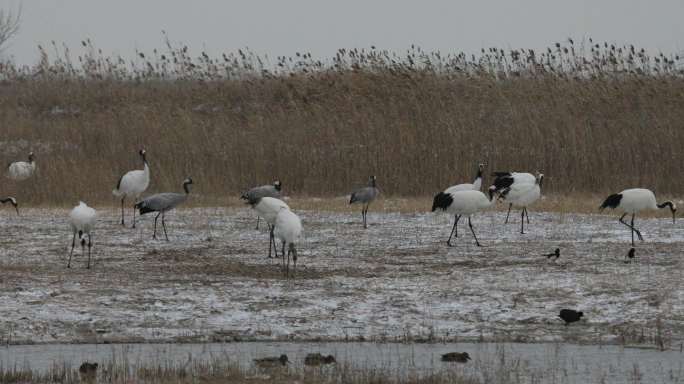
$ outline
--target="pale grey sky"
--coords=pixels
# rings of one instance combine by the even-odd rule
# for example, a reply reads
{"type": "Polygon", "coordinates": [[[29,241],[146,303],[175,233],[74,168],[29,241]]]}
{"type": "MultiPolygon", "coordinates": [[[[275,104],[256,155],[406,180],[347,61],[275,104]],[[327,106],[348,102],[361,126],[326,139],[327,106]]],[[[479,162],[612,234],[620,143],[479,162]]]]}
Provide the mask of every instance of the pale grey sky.
{"type": "Polygon", "coordinates": [[[67,43],[77,55],[80,51],[80,41],[88,37],[106,53],[118,53],[130,58],[136,48],[145,51],[163,47],[162,29],[167,32],[172,41],[187,43],[196,53],[202,48],[213,54],[249,47],[256,52],[273,56],[308,51],[319,57],[330,57],[337,48],[368,47],[372,45],[401,52],[414,43],[426,50],[436,49],[446,52],[466,51],[473,52],[492,46],[507,48],[542,48],[571,36],[577,41],[586,37],[618,43],[633,43],[653,51],[680,52],[684,46],[684,0],[475,0],[471,1],[405,0],[269,0],[236,1],[200,0],[0,0],[3,9],[23,7],[23,20],[20,32],[11,42],[5,54],[14,57],[20,64],[31,64],[37,60],[37,44],[48,44],[51,40],[67,43]]]}

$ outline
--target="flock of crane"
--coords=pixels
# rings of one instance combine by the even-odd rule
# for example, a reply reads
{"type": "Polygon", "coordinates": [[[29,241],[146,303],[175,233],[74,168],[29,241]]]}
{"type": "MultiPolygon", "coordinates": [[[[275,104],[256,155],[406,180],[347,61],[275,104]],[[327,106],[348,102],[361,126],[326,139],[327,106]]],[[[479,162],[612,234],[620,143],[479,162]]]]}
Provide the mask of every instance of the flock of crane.
{"type": "MultiPolygon", "coordinates": [[[[499,200],[509,203],[506,224],[513,206],[521,209],[521,222],[520,233],[524,234],[525,219],[529,225],[528,207],[540,199],[544,175],[540,173],[494,172],[494,182],[488,189],[487,195],[481,192],[484,164],[479,164],[475,180],[471,183],[453,185],[436,195],[433,200],[432,211],[442,210],[454,216],[454,223],[446,244],[453,247],[452,238],[458,236],[458,223],[465,215],[476,244],[480,246],[471,221],[471,216],[492,206],[499,200]]],[[[269,257],[278,257],[276,238],[282,243],[281,252],[285,273],[289,275],[290,255],[293,260],[296,273],[297,247],[302,231],[302,224],[300,219],[281,198],[282,185],[278,180],[272,184],[252,188],[241,196],[258,214],[257,229],[259,225],[259,218],[263,218],[269,226],[269,257]]],[[[121,226],[125,225],[124,202],[128,197],[134,201],[132,225],[135,229],[135,214],[137,209],[141,215],[155,212],[153,239],[157,238],[157,222],[160,216],[165,239],[169,241],[164,219],[165,214],[187,200],[193,180],[189,177],[182,182],[183,193],[159,193],[140,199],[149,186],[150,172],[145,149],[138,151],[143,163],[143,168],[127,172],[119,180],[113,194],[121,199],[121,226]]],[[[607,197],[598,209],[610,208],[623,211],[619,221],[630,229],[634,248],[634,234],[643,242],[643,236],[634,224],[636,213],[643,211],[670,208],[674,224],[677,207],[670,201],[657,203],[654,193],[648,189],[634,188],[607,197]],[[630,213],[632,218],[629,223],[624,220],[630,213]]],[[[86,245],[88,249],[88,259],[87,268],[90,268],[92,241],[91,234],[95,225],[97,212],[82,201],[70,211],[69,222],[73,233],[71,248],[67,268],[70,268],[77,235],[84,254],[86,245]]],[[[371,176],[367,186],[351,193],[350,204],[362,204],[362,225],[367,229],[367,214],[369,206],[380,194],[375,176],[371,176]]],[[[7,177],[17,181],[28,179],[34,174],[36,167],[34,153],[30,152],[27,161],[16,161],[7,166],[7,177]]],[[[13,197],[0,198],[0,203],[11,203],[19,214],[17,200],[13,197]]]]}

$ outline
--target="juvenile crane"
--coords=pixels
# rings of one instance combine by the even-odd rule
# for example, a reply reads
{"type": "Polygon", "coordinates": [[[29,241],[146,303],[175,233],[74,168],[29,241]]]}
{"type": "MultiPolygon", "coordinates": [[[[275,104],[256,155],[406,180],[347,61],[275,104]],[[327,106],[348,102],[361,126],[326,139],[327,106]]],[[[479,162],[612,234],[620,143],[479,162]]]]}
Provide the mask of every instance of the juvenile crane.
{"type": "Polygon", "coordinates": [[[641,211],[670,208],[674,225],[677,208],[675,204],[670,201],[666,201],[662,203],[658,204],[653,192],[647,189],[639,188],[635,188],[625,190],[619,193],[608,196],[598,209],[602,211],[606,208],[617,209],[623,212],[623,214],[618,221],[631,229],[632,248],[634,245],[634,234],[636,233],[640,241],[644,240],[639,230],[635,228],[634,223],[636,214],[641,211]],[[631,213],[631,223],[624,222],[624,217],[631,213]]]}
{"type": "Polygon", "coordinates": [[[280,212],[281,208],[290,209],[286,203],[279,199],[271,197],[258,197],[260,198],[250,199],[246,202],[251,205],[253,209],[257,212],[258,216],[263,217],[269,226],[269,250],[268,257],[271,258],[272,250],[275,254],[277,258],[277,248],[275,242],[274,227],[278,213],[280,212]]]}
{"type": "MultiPolygon", "coordinates": [[[[281,196],[282,184],[280,180],[275,180],[272,185],[264,185],[252,188],[246,192],[241,195],[241,199],[248,201],[253,200],[264,197],[280,198],[281,196]]],[[[258,231],[260,217],[259,215],[258,218],[256,228],[258,231]]]]}
{"type": "Polygon", "coordinates": [[[86,242],[85,236],[87,235],[88,239],[87,243],[88,249],[88,261],[87,268],[90,269],[92,241],[91,233],[94,227],[97,215],[95,209],[91,208],[81,201],[77,206],[72,209],[69,216],[69,221],[73,234],[71,251],[69,257],[67,268],[70,268],[70,263],[74,250],[77,234],[82,248],[84,254],[86,242]]]}
{"type": "Polygon", "coordinates": [[[282,251],[283,263],[285,263],[285,250],[287,246],[287,263],[285,269],[286,275],[289,275],[289,271],[290,255],[292,254],[294,265],[294,274],[296,274],[297,252],[296,246],[299,243],[302,231],[302,226],[300,218],[294,213],[288,209],[283,207],[278,212],[275,223],[275,236],[282,241],[282,251]]]}
{"type": "Polygon", "coordinates": [[[433,202],[432,211],[439,209],[455,215],[455,221],[451,233],[447,242],[448,246],[452,246],[451,241],[453,236],[458,237],[457,226],[461,216],[466,215],[468,218],[468,224],[475,240],[477,246],[481,246],[474,231],[471,221],[471,215],[475,213],[491,207],[494,203],[495,190],[494,186],[489,188],[489,198],[482,192],[473,190],[457,191],[449,193],[441,192],[436,195],[433,202]]]}
{"type": "Polygon", "coordinates": [[[501,189],[500,186],[495,183],[494,187],[498,191],[500,198],[509,203],[509,210],[507,215],[506,224],[512,206],[521,207],[521,228],[520,233],[524,235],[524,221],[526,217],[529,225],[529,218],[527,210],[527,207],[531,205],[541,197],[541,190],[544,174],[538,173],[533,183],[529,183],[525,181],[512,183],[507,187],[501,189]]]}
{"type": "Polygon", "coordinates": [[[139,154],[143,162],[143,170],[132,170],[123,175],[119,180],[116,187],[113,191],[114,196],[121,198],[121,225],[124,226],[124,203],[126,198],[130,197],[134,200],[133,219],[132,229],[135,228],[135,203],[142,193],[148,188],[150,179],[150,172],[148,163],[146,159],[146,153],[145,149],[140,149],[139,154]]]}
{"type": "Polygon", "coordinates": [[[376,177],[372,175],[369,179],[369,186],[359,189],[355,191],[351,194],[350,203],[351,204],[359,203],[363,205],[362,211],[362,215],[364,228],[367,228],[367,214],[370,203],[376,199],[380,192],[376,185],[376,177]]]}
{"type": "Polygon", "coordinates": [[[152,212],[159,212],[155,218],[154,225],[153,239],[156,239],[156,235],[157,221],[160,215],[165,236],[165,238],[168,242],[168,237],[164,219],[166,212],[175,208],[187,200],[190,192],[189,185],[193,184],[193,180],[189,177],[183,181],[182,186],[185,193],[160,193],[147,197],[134,205],[135,208],[139,209],[140,215],[143,215],[152,212]]]}
{"type": "Polygon", "coordinates": [[[21,181],[25,180],[29,178],[34,174],[36,167],[35,161],[35,157],[33,152],[29,152],[27,162],[21,161],[13,162],[8,165],[7,170],[7,177],[13,180],[17,181],[21,181]]]}
{"type": "Polygon", "coordinates": [[[0,203],[4,204],[9,202],[10,203],[13,205],[16,211],[18,216],[19,216],[18,205],[17,200],[13,197],[3,197],[5,198],[0,198],[0,203]]]}

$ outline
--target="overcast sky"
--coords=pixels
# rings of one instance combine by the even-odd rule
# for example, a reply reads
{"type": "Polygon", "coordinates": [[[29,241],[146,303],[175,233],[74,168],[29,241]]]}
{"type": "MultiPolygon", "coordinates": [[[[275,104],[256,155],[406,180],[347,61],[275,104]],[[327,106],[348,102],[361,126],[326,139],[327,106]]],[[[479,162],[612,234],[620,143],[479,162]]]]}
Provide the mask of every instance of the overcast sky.
{"type": "Polygon", "coordinates": [[[273,0],[267,1],[191,0],[0,0],[0,7],[17,9],[21,5],[23,9],[21,31],[11,42],[5,53],[21,64],[31,64],[37,60],[37,45],[54,41],[67,43],[78,54],[80,41],[88,37],[105,52],[131,56],[136,48],[145,51],[163,47],[162,29],[167,32],[172,41],[187,43],[196,53],[202,48],[213,54],[249,47],[255,52],[272,55],[290,55],[297,51],[308,51],[319,57],[328,57],[338,48],[368,47],[374,45],[380,48],[402,51],[414,43],[427,50],[475,52],[484,47],[521,48],[542,48],[571,36],[577,41],[586,37],[618,43],[631,43],[654,51],[681,52],[684,47],[684,0],[476,0],[470,1],[402,0],[273,0]]]}

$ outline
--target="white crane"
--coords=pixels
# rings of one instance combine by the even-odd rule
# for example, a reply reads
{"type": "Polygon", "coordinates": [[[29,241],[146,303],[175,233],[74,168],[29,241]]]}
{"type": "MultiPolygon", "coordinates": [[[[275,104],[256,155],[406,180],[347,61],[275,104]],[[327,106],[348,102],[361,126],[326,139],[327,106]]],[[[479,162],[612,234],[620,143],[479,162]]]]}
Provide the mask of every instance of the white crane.
{"type": "Polygon", "coordinates": [[[155,218],[154,225],[153,239],[156,239],[156,234],[157,220],[161,214],[162,224],[166,240],[169,241],[168,237],[164,219],[165,219],[165,212],[173,209],[187,200],[190,192],[189,185],[193,184],[193,180],[189,177],[183,181],[182,186],[185,193],[160,193],[147,197],[135,204],[134,208],[139,209],[141,215],[152,212],[159,212],[155,218]]]}
{"type": "Polygon", "coordinates": [[[275,223],[275,236],[282,241],[282,249],[283,265],[285,262],[285,249],[287,245],[287,263],[285,269],[286,275],[289,275],[289,270],[290,254],[292,254],[294,265],[294,270],[293,274],[296,274],[297,252],[296,247],[300,240],[302,231],[302,226],[300,218],[294,213],[285,207],[281,207],[277,215],[275,223]]]}
{"type": "MultiPolygon", "coordinates": [[[[515,185],[518,186],[526,184],[536,184],[536,176],[530,173],[512,172],[493,172],[492,176],[496,176],[493,185],[496,186],[496,192],[500,193],[504,190],[515,185]]],[[[506,225],[509,219],[510,211],[514,204],[510,201],[505,223],[506,225]]],[[[529,223],[529,216],[528,219],[528,225],[529,223]]]]}
{"type": "Polygon", "coordinates": [[[13,197],[3,197],[5,198],[0,198],[0,203],[4,204],[10,202],[14,207],[16,211],[18,216],[19,216],[18,205],[17,200],[13,197]]]}
{"type": "Polygon", "coordinates": [[[376,199],[380,192],[376,185],[376,177],[372,175],[369,179],[369,183],[367,187],[361,188],[355,191],[351,195],[350,200],[350,204],[360,203],[363,205],[362,212],[363,222],[364,228],[367,228],[367,214],[370,203],[376,199]]]}
{"type": "MultiPolygon", "coordinates": [[[[449,187],[442,192],[445,194],[447,194],[458,191],[471,190],[480,190],[482,182],[482,175],[484,168],[484,164],[479,164],[477,174],[475,179],[473,183],[467,183],[457,184],[449,187]]],[[[433,212],[437,201],[439,194],[434,197],[433,203],[433,212]]],[[[458,220],[458,215],[455,215],[455,221],[458,220]]]]}
{"type": "Polygon", "coordinates": [[[94,227],[97,215],[95,209],[91,208],[81,201],[77,206],[72,209],[69,216],[69,221],[73,234],[71,251],[69,257],[67,268],[70,268],[70,264],[74,249],[77,234],[84,254],[86,242],[85,237],[87,234],[88,240],[87,244],[88,248],[88,261],[87,268],[90,268],[92,242],[91,235],[92,230],[94,227]]]}
{"type": "Polygon", "coordinates": [[[636,233],[640,241],[644,241],[640,231],[634,227],[635,214],[641,211],[661,209],[668,207],[671,211],[674,225],[676,216],[677,206],[670,201],[666,201],[662,203],[658,204],[653,192],[647,189],[641,188],[626,189],[619,193],[608,196],[599,208],[600,212],[606,208],[617,209],[623,212],[623,214],[618,221],[631,229],[632,247],[634,247],[634,234],[636,233]],[[625,223],[624,218],[627,214],[631,214],[631,224],[625,223]]]}
{"type": "Polygon", "coordinates": [[[271,197],[256,197],[258,198],[248,200],[248,202],[261,218],[262,216],[269,226],[269,250],[268,257],[271,258],[271,252],[274,251],[276,258],[277,256],[277,248],[275,243],[274,228],[277,216],[281,209],[284,208],[288,210],[290,209],[286,203],[279,199],[271,197]]]}
{"type": "Polygon", "coordinates": [[[478,166],[478,171],[474,180],[473,183],[464,183],[451,186],[447,188],[444,192],[447,193],[464,190],[480,190],[482,183],[483,172],[485,165],[481,163],[478,166]]]}
{"type": "Polygon", "coordinates": [[[139,152],[143,162],[143,170],[132,170],[123,175],[119,180],[116,187],[113,191],[114,196],[121,197],[121,226],[125,225],[124,220],[124,202],[127,197],[131,197],[134,201],[133,218],[132,228],[135,228],[135,203],[142,193],[148,188],[150,179],[150,172],[147,160],[146,159],[146,153],[145,149],[141,149],[139,152]]]}
{"type": "Polygon", "coordinates": [[[27,162],[21,161],[13,162],[8,165],[7,170],[7,177],[11,179],[16,181],[20,181],[25,180],[29,178],[34,174],[36,167],[35,161],[35,157],[33,152],[29,152],[27,162]]]}
{"type": "Polygon", "coordinates": [[[522,208],[521,215],[521,229],[520,233],[524,235],[524,221],[526,218],[529,225],[529,217],[527,208],[541,198],[541,191],[544,175],[538,172],[533,183],[529,183],[528,173],[524,177],[521,182],[515,180],[506,187],[501,190],[501,185],[505,184],[500,182],[497,186],[496,180],[494,187],[500,198],[509,203],[509,208],[505,224],[507,223],[511,208],[513,206],[522,208]]]}
{"type": "MultiPolygon", "coordinates": [[[[281,196],[282,184],[280,180],[275,180],[272,185],[264,185],[252,188],[246,192],[241,195],[241,199],[249,201],[251,200],[255,200],[262,197],[267,197],[280,198],[281,196]]],[[[259,222],[260,216],[258,216],[256,228],[258,231],[259,227],[259,222]]]]}
{"type": "Polygon", "coordinates": [[[447,244],[452,247],[451,240],[454,235],[458,238],[457,227],[458,222],[463,215],[468,216],[468,224],[474,237],[477,246],[481,246],[474,231],[471,221],[471,215],[475,213],[486,209],[494,205],[495,187],[491,186],[489,189],[489,199],[483,192],[472,190],[457,191],[449,193],[441,192],[436,195],[433,204],[432,211],[439,209],[455,215],[455,221],[450,235],[447,244]]]}

